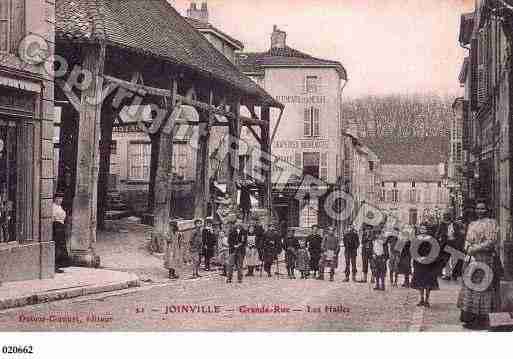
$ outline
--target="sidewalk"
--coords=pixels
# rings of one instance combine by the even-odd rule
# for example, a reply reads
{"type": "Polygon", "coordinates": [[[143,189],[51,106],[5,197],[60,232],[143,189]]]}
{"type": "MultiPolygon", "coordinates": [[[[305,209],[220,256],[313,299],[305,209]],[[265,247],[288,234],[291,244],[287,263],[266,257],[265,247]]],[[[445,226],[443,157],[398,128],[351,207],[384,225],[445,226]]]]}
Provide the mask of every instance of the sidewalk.
{"type": "Polygon", "coordinates": [[[470,331],[461,327],[461,322],[459,321],[460,311],[457,307],[456,304],[461,285],[460,281],[447,281],[439,279],[440,290],[432,292],[430,301],[431,307],[427,309],[423,308],[423,317],[421,331],[436,332],[457,332],[470,331]]]}
{"type": "Polygon", "coordinates": [[[0,287],[0,310],[71,298],[104,292],[114,291],[139,286],[139,281],[136,275],[132,274],[107,270],[86,268],[70,267],[64,269],[64,273],[56,274],[53,279],[21,281],[3,283],[0,287]]]}

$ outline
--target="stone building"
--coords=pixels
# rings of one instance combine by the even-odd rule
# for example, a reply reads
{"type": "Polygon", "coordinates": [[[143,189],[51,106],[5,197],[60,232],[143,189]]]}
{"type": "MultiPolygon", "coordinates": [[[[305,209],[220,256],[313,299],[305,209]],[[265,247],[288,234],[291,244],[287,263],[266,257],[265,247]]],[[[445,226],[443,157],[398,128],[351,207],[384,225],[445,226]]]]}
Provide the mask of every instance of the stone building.
{"type": "Polygon", "coordinates": [[[451,121],[450,128],[450,137],[447,175],[448,177],[448,185],[450,193],[450,197],[451,207],[455,216],[461,216],[463,213],[463,194],[465,190],[464,175],[464,157],[465,153],[463,149],[463,116],[466,104],[464,99],[460,97],[454,100],[454,102],[452,107],[454,115],[451,121]]]}
{"type": "MultiPolygon", "coordinates": [[[[286,105],[282,118],[273,121],[271,128],[277,128],[272,135],[272,155],[296,169],[298,177],[310,175],[323,181],[321,192],[325,195],[337,186],[337,179],[341,176],[342,166],[341,140],[342,136],[341,107],[342,91],[347,79],[347,72],[340,62],[317,58],[288,46],[286,41],[287,33],[274,26],[270,40],[270,49],[264,52],[246,52],[238,54],[238,65],[242,71],[270,93],[277,100],[286,105]]],[[[281,177],[273,183],[273,208],[276,216],[281,220],[287,221],[289,226],[298,226],[303,227],[318,223],[325,226],[333,220],[327,217],[323,207],[323,197],[314,197],[306,198],[301,203],[293,196],[300,182],[300,177],[296,185],[289,183],[288,190],[284,190],[281,177]]],[[[251,136],[247,133],[245,139],[251,136]]]]}
{"type": "Polygon", "coordinates": [[[52,73],[45,70],[46,60],[54,53],[54,3],[43,0],[1,0],[0,5],[0,282],[7,281],[53,278],[54,272],[54,245],[52,241],[52,222],[53,182],[54,178],[53,167],[54,108],[53,101],[54,97],[52,73]]]}
{"type": "Polygon", "coordinates": [[[395,217],[402,223],[417,225],[424,221],[432,222],[440,219],[443,213],[449,209],[449,190],[447,184],[447,163],[449,138],[444,136],[438,137],[425,137],[405,139],[383,138],[366,137],[366,143],[374,152],[379,154],[381,164],[380,169],[381,185],[377,188],[378,196],[378,207],[386,213],[395,217]]]}
{"type": "Polygon", "coordinates": [[[511,163],[512,143],[511,116],[513,101],[513,82],[511,78],[512,64],[511,51],[513,43],[513,1],[497,1],[481,0],[476,2],[475,12],[461,15],[459,45],[469,50],[468,57],[463,63],[459,78],[460,82],[465,88],[465,94],[462,101],[463,111],[463,149],[465,153],[464,175],[467,185],[465,196],[467,206],[471,207],[476,198],[484,198],[490,205],[491,213],[500,224],[500,234],[502,242],[512,239],[511,233],[512,183],[512,168],[511,163]]]}

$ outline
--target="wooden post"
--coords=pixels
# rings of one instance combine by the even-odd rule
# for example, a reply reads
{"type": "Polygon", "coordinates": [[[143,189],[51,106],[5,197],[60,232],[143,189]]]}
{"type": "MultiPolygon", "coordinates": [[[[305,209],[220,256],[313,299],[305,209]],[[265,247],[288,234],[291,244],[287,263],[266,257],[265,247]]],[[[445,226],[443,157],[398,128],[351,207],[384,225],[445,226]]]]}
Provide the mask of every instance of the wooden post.
{"type": "MultiPolygon", "coordinates": [[[[208,122],[203,122],[199,124],[198,131],[199,131],[198,142],[196,168],[196,175],[195,212],[195,217],[199,217],[203,218],[207,216],[208,194],[208,164],[209,166],[208,157],[209,149],[210,127],[208,122]]],[[[203,117],[206,115],[202,112],[199,116],[203,117]]]]}
{"type": "Polygon", "coordinates": [[[78,144],[76,192],[73,202],[73,209],[71,241],[72,261],[76,265],[99,267],[100,258],[94,253],[93,244],[96,240],[97,202],[99,155],[100,121],[102,104],[100,100],[102,96],[103,75],[105,58],[105,44],[96,45],[84,46],[82,54],[83,58],[82,69],[91,74],[91,82],[87,88],[82,91],[79,115],[78,144]]]}
{"type": "MultiPolygon", "coordinates": [[[[270,108],[265,106],[261,108],[261,118],[266,124],[261,126],[261,151],[266,154],[271,154],[270,124],[270,108]]],[[[265,180],[264,181],[263,192],[264,207],[268,209],[269,214],[271,217],[272,212],[271,208],[272,204],[271,194],[272,192],[271,173],[271,169],[272,163],[265,157],[261,158],[262,164],[265,164],[264,175],[265,180]]]]}
{"type": "MultiPolygon", "coordinates": [[[[166,119],[160,128],[158,140],[158,149],[157,166],[155,176],[154,194],[159,194],[154,196],[154,201],[153,218],[154,222],[153,231],[153,236],[152,240],[160,242],[161,238],[166,235],[169,225],[171,204],[172,192],[172,163],[173,137],[172,124],[168,123],[169,119],[166,119]]],[[[173,80],[169,113],[171,112],[175,104],[177,89],[177,82],[173,80]]]]}
{"type": "Polygon", "coordinates": [[[98,218],[97,229],[105,229],[105,219],[107,207],[107,197],[109,186],[110,163],[111,155],[112,132],[113,126],[113,112],[110,106],[105,106],[102,108],[101,125],[101,137],[99,146],[100,156],[99,170],[98,189],[98,218]]]}
{"type": "Polygon", "coordinates": [[[145,218],[143,220],[144,224],[153,225],[154,223],[153,213],[155,208],[155,185],[159,154],[160,132],[156,133],[157,134],[150,135],[151,143],[150,175],[149,183],[148,202],[147,209],[145,218]]]}
{"type": "Polygon", "coordinates": [[[228,146],[229,144],[228,155],[229,159],[228,164],[228,175],[227,192],[232,200],[232,203],[236,203],[237,199],[237,193],[236,182],[238,178],[239,162],[239,150],[240,128],[240,100],[237,100],[230,105],[230,111],[235,114],[235,118],[228,121],[230,122],[229,129],[229,137],[228,146]]]}

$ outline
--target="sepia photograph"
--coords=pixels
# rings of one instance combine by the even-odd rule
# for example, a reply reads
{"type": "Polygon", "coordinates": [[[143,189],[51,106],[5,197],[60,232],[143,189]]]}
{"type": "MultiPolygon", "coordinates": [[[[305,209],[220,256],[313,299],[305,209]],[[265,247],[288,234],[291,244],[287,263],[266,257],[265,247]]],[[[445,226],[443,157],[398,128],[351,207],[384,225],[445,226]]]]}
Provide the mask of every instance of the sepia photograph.
{"type": "MultiPolygon", "coordinates": [[[[105,333],[136,332],[135,341],[148,332],[311,333],[376,333],[459,333],[513,332],[513,163],[513,0],[0,0],[0,333],[105,333]]],[[[22,342],[0,341],[0,358],[45,357],[26,336],[22,342]]]]}

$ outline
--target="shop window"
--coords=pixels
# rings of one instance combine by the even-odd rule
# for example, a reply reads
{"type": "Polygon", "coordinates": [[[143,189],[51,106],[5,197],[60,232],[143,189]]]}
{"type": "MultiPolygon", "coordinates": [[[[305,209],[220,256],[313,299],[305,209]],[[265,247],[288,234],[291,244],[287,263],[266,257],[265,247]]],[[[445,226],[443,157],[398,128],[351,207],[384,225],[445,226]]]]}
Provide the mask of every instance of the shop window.
{"type": "Polygon", "coordinates": [[[140,181],[149,181],[150,175],[151,149],[151,143],[147,142],[130,142],[128,150],[129,164],[129,180],[140,181]]]}
{"type": "Polygon", "coordinates": [[[303,154],[303,171],[304,175],[308,175],[312,176],[316,178],[319,178],[320,170],[320,154],[317,152],[306,152],[304,153],[303,154]]]}
{"type": "Polygon", "coordinates": [[[22,242],[33,239],[34,233],[33,195],[34,153],[34,130],[32,122],[23,120],[7,120],[0,117],[0,169],[0,223],[0,242],[8,242],[15,241],[22,242]]]}
{"type": "Polygon", "coordinates": [[[417,209],[412,208],[412,209],[409,210],[409,224],[414,226],[417,225],[418,221],[418,214],[417,209]]]}

